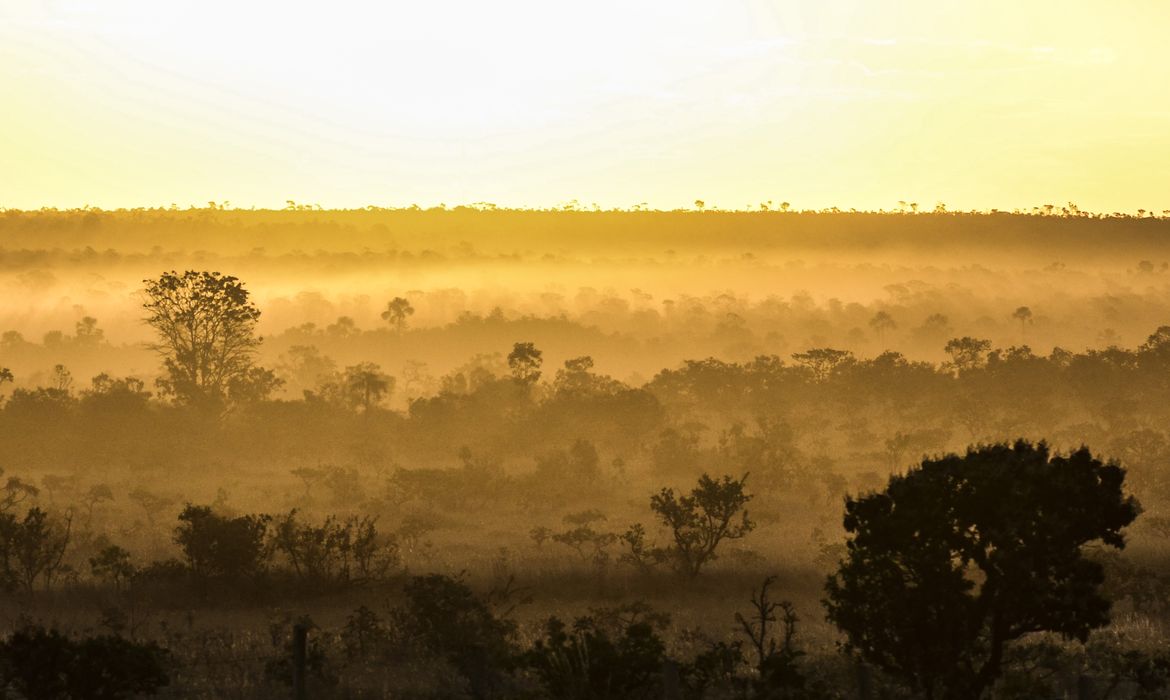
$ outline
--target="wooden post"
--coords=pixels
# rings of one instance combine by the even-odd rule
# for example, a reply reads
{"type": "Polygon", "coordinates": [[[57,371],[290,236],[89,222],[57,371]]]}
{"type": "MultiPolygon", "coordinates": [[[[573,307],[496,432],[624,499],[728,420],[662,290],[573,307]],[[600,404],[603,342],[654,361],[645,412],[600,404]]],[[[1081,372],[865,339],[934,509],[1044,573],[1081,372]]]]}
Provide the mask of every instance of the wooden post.
{"type": "Polygon", "coordinates": [[[1094,694],[1093,682],[1092,678],[1084,674],[1079,674],[1077,680],[1077,696],[1078,700],[1093,700],[1094,694]]]}
{"type": "Polygon", "coordinates": [[[663,691],[663,696],[664,700],[681,700],[682,696],[678,664],[671,660],[665,660],[662,665],[663,691]]]}
{"type": "Polygon", "coordinates": [[[306,625],[297,623],[293,629],[293,700],[307,700],[306,679],[306,669],[307,639],[308,629],[306,625]]]}
{"type": "Polygon", "coordinates": [[[857,675],[856,673],[858,696],[859,700],[872,700],[873,693],[872,688],[872,681],[869,668],[863,663],[859,662],[856,667],[857,675]]]}

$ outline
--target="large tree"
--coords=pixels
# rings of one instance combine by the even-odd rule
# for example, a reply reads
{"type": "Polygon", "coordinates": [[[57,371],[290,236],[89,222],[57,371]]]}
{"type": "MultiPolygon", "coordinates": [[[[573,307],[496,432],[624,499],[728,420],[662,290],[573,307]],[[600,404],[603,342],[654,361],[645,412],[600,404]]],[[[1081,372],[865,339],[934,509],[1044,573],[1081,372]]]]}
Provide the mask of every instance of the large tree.
{"type": "Polygon", "coordinates": [[[1110,604],[1098,591],[1104,577],[1101,565],[1083,555],[1085,544],[1098,541],[1119,549],[1125,545],[1121,530],[1135,519],[1140,509],[1134,499],[1123,494],[1124,469],[1098,460],[1085,447],[1067,456],[1052,456],[1047,445],[1020,442],[971,448],[965,456],[952,455],[924,461],[904,475],[892,476],[885,491],[847,499],[844,526],[850,537],[845,558],[826,584],[828,617],[846,634],[848,646],[869,662],[904,681],[928,698],[979,699],[1001,673],[1006,644],[1030,633],[1047,631],[1084,641],[1091,630],[1108,623],[1110,604]]]}
{"type": "Polygon", "coordinates": [[[254,331],[261,312],[249,299],[249,293],[237,278],[214,272],[188,270],[182,273],[167,272],[157,279],[145,280],[145,308],[148,313],[146,321],[158,334],[160,340],[151,347],[163,356],[166,375],[159,380],[160,389],[182,403],[208,408],[223,407],[232,386],[246,383],[254,368],[254,354],[261,341],[254,331]]]}

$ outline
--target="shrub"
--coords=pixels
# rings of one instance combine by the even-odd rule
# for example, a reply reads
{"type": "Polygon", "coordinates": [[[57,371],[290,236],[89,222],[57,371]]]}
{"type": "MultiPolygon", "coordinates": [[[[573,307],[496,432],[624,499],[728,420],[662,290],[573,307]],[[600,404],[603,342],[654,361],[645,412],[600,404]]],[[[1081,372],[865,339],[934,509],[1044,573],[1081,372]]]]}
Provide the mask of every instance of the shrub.
{"type": "Polygon", "coordinates": [[[12,688],[24,697],[43,699],[70,698],[76,700],[124,698],[144,694],[152,694],[170,682],[162,664],[166,652],[153,643],[136,643],[117,636],[100,636],[74,641],[56,631],[34,626],[26,626],[16,631],[0,645],[0,669],[5,687],[12,688]]]}

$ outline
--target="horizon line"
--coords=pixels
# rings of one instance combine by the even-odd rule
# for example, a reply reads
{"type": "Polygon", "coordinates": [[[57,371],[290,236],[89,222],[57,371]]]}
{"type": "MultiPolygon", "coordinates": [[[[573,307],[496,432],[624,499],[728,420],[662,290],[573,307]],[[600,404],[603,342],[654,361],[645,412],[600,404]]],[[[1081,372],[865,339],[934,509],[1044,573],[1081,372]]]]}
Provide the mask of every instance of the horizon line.
{"type": "Polygon", "coordinates": [[[577,213],[590,214],[641,213],[646,214],[843,215],[954,216],[1016,216],[1079,219],[1114,219],[1163,220],[1170,219],[1170,209],[1157,210],[1140,208],[1132,211],[1094,211],[1083,209],[1071,202],[1063,206],[1048,204],[1026,208],[950,209],[940,202],[931,208],[923,208],[915,202],[902,202],[894,209],[867,209],[831,207],[797,209],[785,201],[775,205],[771,200],[754,207],[724,208],[697,200],[692,207],[660,208],[641,203],[627,207],[602,207],[595,203],[585,206],[574,200],[556,206],[534,207],[499,205],[489,202],[475,202],[452,205],[441,203],[425,206],[417,204],[403,205],[368,205],[357,207],[326,207],[318,203],[300,203],[288,199],[284,207],[256,206],[235,206],[228,199],[221,202],[209,201],[203,205],[189,204],[184,207],[177,204],[110,208],[86,205],[69,207],[49,206],[30,208],[0,206],[0,214],[87,213],[95,214],[197,212],[288,213],[470,212],[493,213],[577,213]]]}

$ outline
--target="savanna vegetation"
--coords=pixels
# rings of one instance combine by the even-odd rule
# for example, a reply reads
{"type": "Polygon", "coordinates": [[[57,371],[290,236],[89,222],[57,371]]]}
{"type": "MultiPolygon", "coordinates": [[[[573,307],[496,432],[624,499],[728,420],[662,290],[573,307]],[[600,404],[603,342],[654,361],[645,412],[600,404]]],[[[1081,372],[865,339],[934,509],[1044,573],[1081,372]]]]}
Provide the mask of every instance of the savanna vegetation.
{"type": "Polygon", "coordinates": [[[282,213],[224,209],[0,212],[5,309],[0,310],[0,582],[6,638],[0,645],[0,679],[17,697],[283,697],[304,686],[311,697],[518,698],[1132,698],[1170,695],[1170,608],[1170,285],[1165,218],[1087,215],[1072,207],[992,214],[799,212],[777,205],[760,212],[515,212],[480,209],[317,211],[293,205],[282,213]]]}

